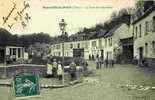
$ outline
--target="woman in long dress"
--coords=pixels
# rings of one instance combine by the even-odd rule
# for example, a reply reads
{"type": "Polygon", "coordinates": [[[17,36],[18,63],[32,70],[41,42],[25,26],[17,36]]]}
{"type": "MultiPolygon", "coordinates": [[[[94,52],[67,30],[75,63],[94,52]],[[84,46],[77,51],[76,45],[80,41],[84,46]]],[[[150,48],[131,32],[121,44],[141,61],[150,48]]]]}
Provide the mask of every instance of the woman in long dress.
{"type": "Polygon", "coordinates": [[[62,80],[63,69],[62,66],[61,61],[60,62],[59,60],[58,65],[57,73],[59,80],[62,80]]]}
{"type": "Polygon", "coordinates": [[[48,60],[47,63],[46,67],[47,65],[47,76],[51,76],[52,74],[52,64],[50,60],[48,60]]]}

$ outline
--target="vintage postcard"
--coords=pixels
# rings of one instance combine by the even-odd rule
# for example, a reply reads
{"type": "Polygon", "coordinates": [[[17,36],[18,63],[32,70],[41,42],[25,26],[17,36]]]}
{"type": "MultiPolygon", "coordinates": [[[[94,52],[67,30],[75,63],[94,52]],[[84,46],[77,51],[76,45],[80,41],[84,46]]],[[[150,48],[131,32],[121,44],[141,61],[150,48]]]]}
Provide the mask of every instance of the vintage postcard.
{"type": "Polygon", "coordinates": [[[155,22],[155,0],[1,0],[0,3],[0,99],[3,100],[27,99],[36,100],[40,99],[41,100],[155,100],[155,22]]]}

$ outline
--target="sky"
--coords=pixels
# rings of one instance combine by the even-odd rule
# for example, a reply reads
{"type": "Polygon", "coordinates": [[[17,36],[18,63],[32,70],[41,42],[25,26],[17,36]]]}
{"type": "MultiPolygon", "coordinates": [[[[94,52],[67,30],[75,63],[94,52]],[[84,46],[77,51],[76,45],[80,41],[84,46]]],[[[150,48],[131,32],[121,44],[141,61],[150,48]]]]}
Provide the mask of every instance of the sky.
{"type": "MultiPolygon", "coordinates": [[[[74,34],[82,28],[85,27],[89,28],[94,26],[99,23],[103,23],[110,18],[111,13],[114,11],[118,11],[122,8],[129,7],[131,7],[135,5],[135,0],[27,0],[28,3],[29,1],[30,6],[31,7],[26,9],[26,10],[31,18],[27,24],[28,25],[24,28],[23,29],[19,23],[20,22],[17,22],[11,21],[11,18],[9,19],[7,24],[3,25],[4,24],[0,24],[0,26],[6,28],[11,32],[14,34],[20,34],[18,35],[26,34],[42,32],[47,33],[52,36],[56,36],[60,35],[59,25],[59,21],[64,18],[67,24],[66,29],[69,35],[74,34]],[[14,23],[14,25],[10,30],[8,27],[8,23],[14,23]],[[42,8],[45,7],[54,7],[52,6],[61,7],[59,8],[47,8],[49,9],[42,8]],[[73,8],[60,8],[64,6],[70,6],[73,8]],[[81,8],[74,8],[75,6],[81,8]]],[[[23,1],[25,0],[4,0],[0,2],[1,8],[0,6],[0,11],[4,12],[0,15],[0,17],[7,16],[9,12],[12,8],[12,3],[13,1],[19,5],[16,10],[22,9],[23,7],[23,1]],[[7,4],[4,1],[8,1],[8,4],[7,4]],[[9,3],[10,5],[11,6],[8,6],[9,3]]],[[[13,17],[13,15],[16,15],[16,12],[12,12],[15,13],[9,17],[13,17]]],[[[0,23],[1,22],[3,22],[1,17],[0,23]]]]}

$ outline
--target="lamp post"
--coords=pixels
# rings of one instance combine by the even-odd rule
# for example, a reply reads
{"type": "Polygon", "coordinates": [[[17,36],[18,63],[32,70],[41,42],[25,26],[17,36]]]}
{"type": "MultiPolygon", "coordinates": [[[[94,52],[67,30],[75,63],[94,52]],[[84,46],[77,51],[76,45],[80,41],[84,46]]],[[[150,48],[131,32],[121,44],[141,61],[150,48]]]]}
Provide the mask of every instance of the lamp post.
{"type": "MultiPolygon", "coordinates": [[[[64,19],[60,19],[62,20],[59,22],[59,25],[62,37],[63,37],[63,36],[65,33],[66,29],[66,25],[67,25],[64,19]]],[[[62,58],[63,61],[62,61],[64,65],[64,40],[62,42],[62,54],[63,60],[62,58]]]]}
{"type": "Polygon", "coordinates": [[[61,19],[60,23],[59,21],[60,32],[61,30],[61,35],[64,35],[66,30],[66,25],[67,25],[64,19],[61,19]]]}
{"type": "MultiPolygon", "coordinates": [[[[66,25],[67,25],[64,19],[61,19],[60,23],[59,21],[59,25],[61,33],[62,39],[65,34],[66,29],[66,25]]],[[[62,60],[63,72],[62,81],[64,85],[64,39],[62,42],[62,60]]]]}

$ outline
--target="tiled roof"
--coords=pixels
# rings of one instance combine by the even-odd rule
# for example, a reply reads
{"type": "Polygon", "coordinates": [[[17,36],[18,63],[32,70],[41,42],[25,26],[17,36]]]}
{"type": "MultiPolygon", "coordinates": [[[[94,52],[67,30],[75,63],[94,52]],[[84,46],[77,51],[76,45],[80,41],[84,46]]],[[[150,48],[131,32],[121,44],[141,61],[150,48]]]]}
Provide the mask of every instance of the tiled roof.
{"type": "Polygon", "coordinates": [[[155,11],[155,5],[153,6],[147,10],[146,11],[143,15],[133,22],[132,24],[135,24],[146,17],[151,13],[154,11],[155,11]]]}
{"type": "Polygon", "coordinates": [[[97,34],[99,33],[95,32],[90,32],[89,35],[89,39],[93,39],[97,38],[97,34]]]}
{"type": "Polygon", "coordinates": [[[100,29],[98,34],[98,38],[104,37],[107,32],[106,30],[100,29]]]}
{"type": "Polygon", "coordinates": [[[123,23],[122,23],[118,25],[117,25],[107,32],[104,36],[105,37],[109,37],[113,35],[114,33],[123,23]]]}

